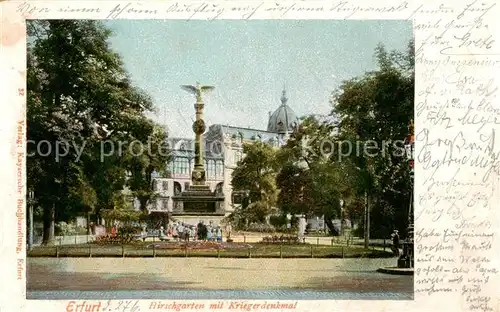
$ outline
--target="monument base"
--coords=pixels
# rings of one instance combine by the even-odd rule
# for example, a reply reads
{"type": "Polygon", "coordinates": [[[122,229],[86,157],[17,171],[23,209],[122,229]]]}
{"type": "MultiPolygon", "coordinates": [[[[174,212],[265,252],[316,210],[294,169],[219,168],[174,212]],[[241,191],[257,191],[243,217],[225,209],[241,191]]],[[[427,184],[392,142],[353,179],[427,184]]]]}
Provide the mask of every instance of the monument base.
{"type": "Polygon", "coordinates": [[[399,258],[397,263],[397,267],[400,268],[413,268],[413,261],[411,259],[407,258],[399,258]]]}
{"type": "Polygon", "coordinates": [[[224,205],[224,196],[211,191],[209,185],[192,185],[179,196],[173,196],[174,206],[172,214],[174,216],[225,216],[224,205]]]}

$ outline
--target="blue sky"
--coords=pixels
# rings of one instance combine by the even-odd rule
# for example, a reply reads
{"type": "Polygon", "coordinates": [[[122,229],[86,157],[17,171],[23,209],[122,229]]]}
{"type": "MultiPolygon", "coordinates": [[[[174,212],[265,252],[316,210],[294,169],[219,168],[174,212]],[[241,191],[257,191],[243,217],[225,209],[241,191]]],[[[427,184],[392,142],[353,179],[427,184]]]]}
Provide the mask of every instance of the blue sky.
{"type": "Polygon", "coordinates": [[[191,123],[194,117],[194,96],[180,89],[179,85],[200,83],[213,85],[217,88],[206,97],[205,118],[208,125],[219,123],[265,130],[269,111],[273,111],[279,106],[282,89],[285,82],[289,99],[288,103],[299,117],[310,113],[325,114],[330,112],[329,95],[342,81],[362,74],[375,68],[374,49],[378,43],[383,43],[389,50],[405,48],[412,35],[411,23],[406,21],[380,21],[284,20],[251,21],[235,20],[206,21],[162,20],[116,20],[104,22],[114,32],[111,42],[112,48],[121,55],[133,81],[152,96],[158,111],[152,118],[169,127],[170,136],[192,137],[191,123]]]}

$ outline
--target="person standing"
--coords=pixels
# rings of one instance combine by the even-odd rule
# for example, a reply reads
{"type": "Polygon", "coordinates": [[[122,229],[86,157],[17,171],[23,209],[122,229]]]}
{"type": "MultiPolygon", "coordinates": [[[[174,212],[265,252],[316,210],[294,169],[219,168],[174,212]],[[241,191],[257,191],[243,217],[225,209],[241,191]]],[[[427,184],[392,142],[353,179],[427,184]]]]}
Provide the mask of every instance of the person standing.
{"type": "Polygon", "coordinates": [[[208,230],[207,226],[203,223],[201,229],[201,236],[202,240],[207,240],[207,236],[208,230]]]}
{"type": "Polygon", "coordinates": [[[206,235],[207,241],[212,241],[212,232],[211,228],[207,228],[207,233],[206,235]]]}
{"type": "Polygon", "coordinates": [[[189,225],[185,225],[184,230],[184,240],[187,242],[189,242],[190,234],[190,227],[189,225]]]}
{"type": "Polygon", "coordinates": [[[179,234],[177,230],[177,224],[173,224],[172,229],[172,236],[175,241],[177,241],[178,240],[178,236],[179,234]]]}
{"type": "Polygon", "coordinates": [[[218,243],[222,242],[222,231],[219,225],[217,228],[216,236],[217,238],[217,242],[220,242],[218,243]]]}
{"type": "Polygon", "coordinates": [[[395,255],[399,256],[400,255],[399,248],[399,242],[400,238],[399,237],[398,230],[394,230],[393,234],[392,235],[393,247],[395,255]]]}
{"type": "Polygon", "coordinates": [[[232,240],[231,238],[232,226],[230,222],[226,224],[225,231],[227,235],[227,241],[228,239],[230,243],[232,240]]]}
{"type": "Polygon", "coordinates": [[[203,221],[202,223],[201,219],[197,225],[197,236],[198,240],[202,241],[201,240],[204,238],[202,237],[203,229],[202,231],[203,225],[203,221]]]}
{"type": "Polygon", "coordinates": [[[179,240],[182,240],[184,237],[184,225],[181,221],[178,226],[177,229],[179,240]]]}

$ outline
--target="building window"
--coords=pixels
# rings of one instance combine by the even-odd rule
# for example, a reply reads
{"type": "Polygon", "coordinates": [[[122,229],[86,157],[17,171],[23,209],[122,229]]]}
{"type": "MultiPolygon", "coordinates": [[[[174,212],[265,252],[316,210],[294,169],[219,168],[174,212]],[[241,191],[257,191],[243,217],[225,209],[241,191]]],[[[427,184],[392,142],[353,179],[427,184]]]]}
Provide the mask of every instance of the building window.
{"type": "Polygon", "coordinates": [[[243,203],[244,195],[243,193],[239,192],[233,192],[232,195],[232,200],[233,204],[241,204],[243,203]]]}
{"type": "Polygon", "coordinates": [[[181,188],[181,184],[178,182],[174,182],[174,195],[180,195],[182,191],[181,188]]]}
{"type": "Polygon", "coordinates": [[[168,198],[164,199],[162,201],[162,210],[166,210],[164,211],[168,210],[168,198]]]}
{"type": "Polygon", "coordinates": [[[220,161],[216,161],[216,169],[215,169],[217,177],[218,176],[223,176],[224,172],[223,171],[223,162],[219,160],[220,161]]]}
{"type": "Polygon", "coordinates": [[[184,188],[185,190],[189,188],[190,183],[189,182],[185,182],[184,184],[184,188]]]}
{"type": "Polygon", "coordinates": [[[242,155],[241,151],[236,151],[235,154],[235,164],[236,164],[240,161],[242,160],[242,155]]]}
{"type": "Polygon", "coordinates": [[[189,161],[187,158],[179,157],[175,159],[175,172],[182,175],[187,175],[189,172],[189,161]]]}
{"type": "MultiPolygon", "coordinates": [[[[175,172],[174,169],[174,163],[173,161],[169,161],[167,164],[167,172],[171,173],[175,172]]],[[[167,176],[168,178],[168,173],[167,176]]]]}
{"type": "Polygon", "coordinates": [[[162,187],[163,191],[167,191],[168,189],[168,181],[163,181],[162,183],[162,187]]]}
{"type": "Polygon", "coordinates": [[[214,160],[207,160],[206,162],[207,172],[208,178],[212,178],[211,179],[215,177],[215,169],[214,160]]]}
{"type": "Polygon", "coordinates": [[[163,181],[157,181],[157,191],[161,192],[162,190],[162,183],[161,182],[163,181]]]}

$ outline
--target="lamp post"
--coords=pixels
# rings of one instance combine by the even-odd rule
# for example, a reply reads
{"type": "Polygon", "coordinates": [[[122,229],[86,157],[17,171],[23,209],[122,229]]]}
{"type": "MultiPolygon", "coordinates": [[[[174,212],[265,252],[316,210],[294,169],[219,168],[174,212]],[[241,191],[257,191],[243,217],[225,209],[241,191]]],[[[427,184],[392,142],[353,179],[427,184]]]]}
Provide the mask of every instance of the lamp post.
{"type": "Polygon", "coordinates": [[[31,250],[33,246],[33,226],[34,228],[33,221],[33,207],[34,193],[33,191],[29,191],[28,195],[28,199],[29,219],[29,232],[28,249],[31,250]]]}
{"type": "Polygon", "coordinates": [[[344,234],[344,204],[344,200],[342,199],[339,200],[340,204],[341,214],[340,218],[341,224],[340,234],[343,238],[344,234]]]}
{"type": "Polygon", "coordinates": [[[413,210],[413,196],[414,174],[414,124],[412,119],[409,126],[409,134],[405,141],[405,147],[410,173],[410,198],[408,212],[408,219],[407,236],[403,244],[403,253],[398,260],[398,267],[409,268],[413,268],[414,264],[414,233],[413,210]]]}

